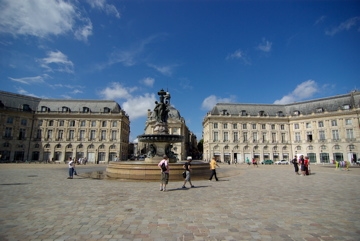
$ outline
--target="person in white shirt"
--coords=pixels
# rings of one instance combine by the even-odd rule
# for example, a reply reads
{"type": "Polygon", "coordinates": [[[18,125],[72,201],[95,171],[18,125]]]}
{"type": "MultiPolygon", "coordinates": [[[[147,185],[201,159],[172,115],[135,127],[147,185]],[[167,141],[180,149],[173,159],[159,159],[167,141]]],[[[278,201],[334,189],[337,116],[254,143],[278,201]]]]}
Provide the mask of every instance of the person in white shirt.
{"type": "Polygon", "coordinates": [[[169,176],[169,167],[168,158],[165,154],[163,157],[163,160],[159,162],[158,166],[161,170],[161,176],[160,191],[166,191],[166,185],[168,184],[169,176]],[[164,170],[162,167],[163,163],[164,165],[164,170]]]}

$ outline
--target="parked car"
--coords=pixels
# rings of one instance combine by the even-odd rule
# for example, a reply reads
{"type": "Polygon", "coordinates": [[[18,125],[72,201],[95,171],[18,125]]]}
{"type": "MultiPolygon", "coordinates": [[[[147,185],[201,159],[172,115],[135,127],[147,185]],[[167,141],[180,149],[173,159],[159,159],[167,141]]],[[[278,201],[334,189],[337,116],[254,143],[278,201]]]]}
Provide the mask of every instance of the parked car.
{"type": "Polygon", "coordinates": [[[266,165],[270,165],[274,163],[272,160],[265,160],[261,162],[261,164],[266,165]]]}
{"type": "Polygon", "coordinates": [[[276,161],[275,164],[278,165],[287,165],[290,163],[288,161],[284,160],[279,160],[281,161],[276,161]]]}

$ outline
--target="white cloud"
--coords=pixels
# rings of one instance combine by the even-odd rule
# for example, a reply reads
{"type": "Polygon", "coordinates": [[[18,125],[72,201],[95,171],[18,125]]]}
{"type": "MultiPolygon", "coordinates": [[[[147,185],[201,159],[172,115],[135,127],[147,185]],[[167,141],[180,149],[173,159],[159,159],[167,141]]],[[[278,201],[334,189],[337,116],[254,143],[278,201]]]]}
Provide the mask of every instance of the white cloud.
{"type": "Polygon", "coordinates": [[[10,80],[21,83],[29,85],[39,83],[44,83],[44,79],[49,78],[49,76],[45,74],[41,76],[30,77],[18,78],[14,78],[8,77],[10,80]]]}
{"type": "MultiPolygon", "coordinates": [[[[332,36],[340,32],[345,30],[349,30],[353,27],[357,25],[360,21],[360,17],[353,17],[343,22],[336,27],[335,27],[330,30],[326,30],[324,34],[332,36]]],[[[359,29],[358,30],[359,32],[359,29]]]]}
{"type": "Polygon", "coordinates": [[[114,64],[120,63],[124,65],[125,66],[131,66],[136,65],[139,60],[141,55],[145,50],[148,44],[150,44],[157,39],[162,37],[165,34],[157,34],[159,35],[154,35],[147,38],[139,42],[134,44],[133,46],[128,48],[125,50],[119,50],[117,49],[113,51],[110,55],[108,62],[104,64],[100,64],[96,67],[101,70],[114,64]]]}
{"type": "Polygon", "coordinates": [[[152,110],[154,107],[156,99],[155,94],[149,94],[147,93],[143,95],[136,96],[132,93],[137,90],[137,87],[132,87],[128,88],[123,86],[119,82],[110,83],[110,86],[100,91],[99,94],[103,99],[108,99],[117,101],[121,103],[119,100],[124,98],[124,102],[121,104],[122,110],[123,108],[132,120],[142,117],[146,117],[148,109],[152,110]]]}
{"type": "Polygon", "coordinates": [[[226,60],[236,59],[240,59],[241,60],[246,64],[250,64],[250,63],[247,57],[243,51],[239,49],[234,52],[230,54],[228,54],[227,58],[226,56],[226,60]]]}
{"type": "Polygon", "coordinates": [[[316,25],[320,24],[325,21],[326,17],[326,16],[323,15],[316,20],[314,25],[316,25]]]}
{"type": "Polygon", "coordinates": [[[236,97],[235,96],[231,96],[228,98],[220,98],[214,95],[211,95],[204,99],[204,100],[201,107],[204,110],[210,110],[218,103],[230,103],[235,101],[236,99],[236,97]]]}
{"type": "Polygon", "coordinates": [[[92,35],[92,24],[90,20],[90,19],[83,20],[87,22],[87,24],[83,26],[81,26],[76,30],[74,34],[76,39],[82,41],[87,42],[88,38],[88,37],[92,35]]]}
{"type": "Polygon", "coordinates": [[[153,78],[147,77],[149,78],[146,78],[142,80],[141,79],[141,83],[147,86],[152,87],[155,81],[155,79],[153,78]]]}
{"type": "Polygon", "coordinates": [[[132,97],[128,99],[121,105],[123,109],[124,109],[131,119],[132,120],[142,117],[146,117],[147,115],[147,111],[148,109],[152,110],[154,107],[156,99],[154,94],[146,94],[142,96],[140,96],[132,97]]]}
{"type": "Polygon", "coordinates": [[[36,60],[41,63],[41,66],[49,71],[53,71],[53,69],[51,67],[52,65],[56,65],[58,67],[54,70],[58,71],[62,72],[73,73],[73,69],[74,65],[68,58],[66,55],[59,51],[50,51],[47,53],[47,57],[42,59],[36,60]]]}
{"type": "Polygon", "coordinates": [[[30,93],[27,91],[21,88],[17,88],[17,92],[22,95],[30,96],[39,98],[40,97],[34,94],[30,93]]]}
{"type": "Polygon", "coordinates": [[[257,48],[259,50],[266,52],[270,52],[272,48],[272,42],[270,42],[266,40],[264,39],[266,38],[263,38],[262,43],[259,44],[257,48]]]}
{"type": "Polygon", "coordinates": [[[174,65],[170,66],[172,65],[166,66],[158,66],[151,64],[148,65],[148,66],[153,68],[162,74],[166,76],[171,76],[172,74],[172,72],[174,65]]]}
{"type": "Polygon", "coordinates": [[[274,104],[285,104],[292,103],[310,98],[311,97],[316,93],[319,91],[317,84],[314,80],[307,80],[296,87],[294,91],[278,100],[275,101],[274,104]]]}
{"type": "Polygon", "coordinates": [[[0,4],[0,32],[7,33],[14,35],[29,35],[41,38],[45,38],[51,35],[62,35],[71,32],[75,29],[86,29],[87,33],[83,33],[83,41],[85,36],[89,36],[90,27],[88,28],[90,20],[82,17],[75,4],[73,1],[55,0],[23,0],[19,1],[15,0],[2,0],[0,4]]]}
{"type": "Polygon", "coordinates": [[[124,87],[119,83],[117,82],[112,82],[109,87],[107,87],[99,92],[99,94],[102,98],[107,99],[113,100],[118,99],[130,99],[132,98],[132,94],[131,93],[138,89],[137,88],[137,87],[128,88],[124,87]]]}
{"type": "Polygon", "coordinates": [[[109,15],[113,15],[117,18],[120,18],[120,14],[115,6],[111,4],[107,4],[106,1],[107,0],[89,0],[87,1],[92,8],[96,8],[106,12],[109,15]]]}

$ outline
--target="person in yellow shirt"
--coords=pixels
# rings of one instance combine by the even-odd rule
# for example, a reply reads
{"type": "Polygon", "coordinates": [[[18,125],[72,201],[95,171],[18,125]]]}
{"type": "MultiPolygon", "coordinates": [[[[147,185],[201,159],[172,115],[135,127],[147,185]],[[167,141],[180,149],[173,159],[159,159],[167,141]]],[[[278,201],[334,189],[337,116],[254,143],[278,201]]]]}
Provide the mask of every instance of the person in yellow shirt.
{"type": "Polygon", "coordinates": [[[217,163],[215,159],[216,158],[212,158],[212,159],[210,163],[211,177],[210,175],[209,181],[211,181],[213,176],[215,176],[215,180],[218,181],[218,179],[216,173],[216,166],[219,167],[220,167],[217,163]]]}

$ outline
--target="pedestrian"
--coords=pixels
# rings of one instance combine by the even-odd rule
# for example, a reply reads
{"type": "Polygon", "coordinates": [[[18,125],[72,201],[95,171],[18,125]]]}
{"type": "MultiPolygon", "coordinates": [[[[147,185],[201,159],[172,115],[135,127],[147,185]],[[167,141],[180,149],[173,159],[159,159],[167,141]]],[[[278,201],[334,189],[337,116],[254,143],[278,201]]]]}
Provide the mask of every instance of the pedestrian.
{"type": "Polygon", "coordinates": [[[295,154],[293,161],[292,159],[292,163],[294,166],[295,171],[296,175],[301,175],[299,173],[299,169],[298,164],[299,164],[297,160],[297,156],[295,154]]]}
{"type": "Polygon", "coordinates": [[[158,166],[161,170],[161,178],[160,187],[160,191],[166,191],[166,187],[168,183],[169,177],[169,172],[168,157],[165,155],[164,155],[162,160],[159,162],[158,166]]]}
{"type": "Polygon", "coordinates": [[[187,157],[187,161],[183,166],[184,170],[185,168],[186,175],[183,186],[182,187],[182,188],[186,188],[186,186],[185,186],[187,182],[189,182],[192,189],[194,186],[191,181],[191,170],[192,172],[191,165],[192,157],[188,156],[190,157],[187,157]]]}
{"type": "Polygon", "coordinates": [[[69,164],[68,162],[69,172],[69,177],[66,179],[73,179],[73,175],[75,174],[76,176],[77,174],[75,170],[75,161],[72,159],[71,158],[69,164]]]}
{"type": "Polygon", "coordinates": [[[258,161],[254,158],[253,157],[252,161],[254,168],[255,166],[258,167],[257,162],[258,161]]]}
{"type": "Polygon", "coordinates": [[[306,175],[306,171],[305,164],[304,156],[302,155],[301,155],[299,160],[300,168],[302,174],[300,175],[304,176],[306,175]]]}
{"type": "Polygon", "coordinates": [[[310,163],[308,155],[307,157],[306,155],[304,160],[305,170],[305,175],[309,175],[309,165],[310,163]]]}
{"type": "Polygon", "coordinates": [[[218,179],[216,173],[216,166],[219,167],[220,167],[217,163],[215,159],[215,157],[213,157],[210,163],[211,177],[210,175],[209,181],[211,181],[214,175],[216,181],[218,181],[218,179]]]}
{"type": "Polygon", "coordinates": [[[246,162],[249,167],[250,163],[249,158],[247,156],[246,161],[246,162]]]}

